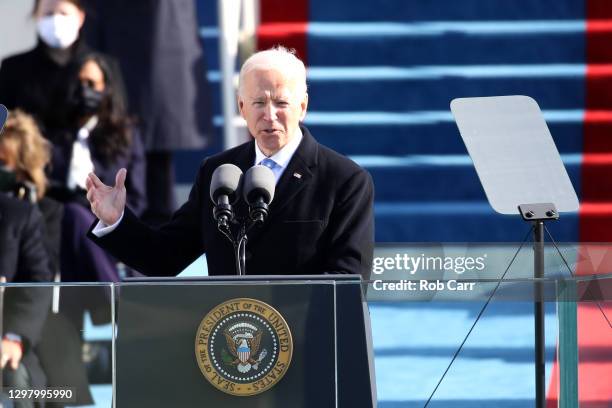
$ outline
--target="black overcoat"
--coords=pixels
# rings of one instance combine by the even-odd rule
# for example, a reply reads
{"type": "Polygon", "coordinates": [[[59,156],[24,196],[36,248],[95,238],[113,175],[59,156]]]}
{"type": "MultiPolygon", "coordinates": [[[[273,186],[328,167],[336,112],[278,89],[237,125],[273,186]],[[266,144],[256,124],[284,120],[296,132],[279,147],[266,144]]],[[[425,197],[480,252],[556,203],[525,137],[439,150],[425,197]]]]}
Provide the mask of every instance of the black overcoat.
{"type": "Polygon", "coordinates": [[[3,60],[0,66],[0,103],[4,104],[9,109],[19,108],[32,115],[37,119],[44,133],[49,129],[64,126],[67,118],[65,101],[66,97],[66,85],[72,72],[70,63],[77,60],[91,51],[84,42],[78,41],[68,50],[55,50],[48,47],[39,40],[37,46],[29,51],[11,56],[3,60]]]}

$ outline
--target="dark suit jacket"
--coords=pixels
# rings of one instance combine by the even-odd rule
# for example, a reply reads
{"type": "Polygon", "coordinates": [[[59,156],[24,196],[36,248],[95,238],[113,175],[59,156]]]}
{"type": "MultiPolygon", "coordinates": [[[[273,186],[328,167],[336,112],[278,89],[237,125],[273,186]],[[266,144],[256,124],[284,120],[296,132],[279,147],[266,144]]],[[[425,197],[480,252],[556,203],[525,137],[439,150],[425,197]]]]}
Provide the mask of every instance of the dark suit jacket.
{"type": "MultiPolygon", "coordinates": [[[[49,282],[52,278],[47,254],[44,244],[44,233],[42,216],[34,205],[12,198],[0,192],[0,274],[6,277],[8,282],[49,282]]],[[[42,328],[49,310],[51,297],[51,290],[47,288],[13,288],[6,289],[4,297],[3,332],[16,333],[22,337],[24,349],[23,363],[28,367],[34,385],[44,385],[44,376],[32,348],[39,340],[42,328]]]]}
{"type": "MultiPolygon", "coordinates": [[[[306,128],[302,128],[304,138],[278,183],[268,218],[263,226],[251,232],[246,249],[246,274],[292,274],[359,273],[368,278],[370,272],[373,248],[373,185],[370,175],[352,161],[317,143],[306,128]]],[[[237,147],[210,157],[203,161],[188,200],[174,215],[170,222],[155,231],[142,224],[129,210],[125,212],[124,218],[115,231],[101,238],[91,237],[125,263],[145,274],[158,276],[175,275],[197,258],[201,253],[206,252],[210,275],[235,274],[233,246],[218,230],[212,215],[213,207],[209,194],[211,174],[220,164],[229,163],[237,165],[244,172],[254,164],[254,140],[237,147]]],[[[238,217],[245,217],[248,211],[242,200],[235,207],[238,217]]]]}

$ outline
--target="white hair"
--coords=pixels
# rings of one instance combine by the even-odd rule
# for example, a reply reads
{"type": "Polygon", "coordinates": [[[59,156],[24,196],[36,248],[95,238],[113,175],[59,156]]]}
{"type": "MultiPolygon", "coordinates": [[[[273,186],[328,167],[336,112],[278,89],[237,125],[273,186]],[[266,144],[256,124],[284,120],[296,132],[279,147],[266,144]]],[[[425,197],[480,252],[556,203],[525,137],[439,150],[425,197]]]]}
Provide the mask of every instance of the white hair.
{"type": "Polygon", "coordinates": [[[247,59],[242,66],[240,71],[239,78],[238,94],[242,97],[244,78],[247,73],[253,70],[260,69],[271,70],[276,70],[295,80],[297,91],[302,95],[306,94],[307,90],[306,77],[306,69],[304,64],[295,54],[295,50],[286,48],[282,46],[276,46],[267,50],[261,51],[254,54],[247,59]]]}

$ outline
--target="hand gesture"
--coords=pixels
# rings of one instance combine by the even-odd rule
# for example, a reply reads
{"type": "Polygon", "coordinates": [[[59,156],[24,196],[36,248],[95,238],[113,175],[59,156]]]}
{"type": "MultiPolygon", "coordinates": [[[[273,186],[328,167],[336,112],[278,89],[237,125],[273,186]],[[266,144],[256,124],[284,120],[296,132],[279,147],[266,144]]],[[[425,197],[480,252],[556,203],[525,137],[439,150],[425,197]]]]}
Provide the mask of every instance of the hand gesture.
{"type": "Polygon", "coordinates": [[[23,353],[21,344],[17,342],[9,340],[2,340],[2,354],[0,359],[1,363],[1,367],[4,369],[7,364],[10,363],[10,367],[13,371],[17,369],[21,360],[23,353]]]}
{"type": "Polygon", "coordinates": [[[106,186],[94,173],[90,173],[86,181],[87,197],[90,203],[92,211],[101,221],[107,225],[111,225],[117,222],[121,216],[124,210],[126,201],[126,193],[125,182],[127,170],[123,168],[117,172],[114,187],[106,186]]]}

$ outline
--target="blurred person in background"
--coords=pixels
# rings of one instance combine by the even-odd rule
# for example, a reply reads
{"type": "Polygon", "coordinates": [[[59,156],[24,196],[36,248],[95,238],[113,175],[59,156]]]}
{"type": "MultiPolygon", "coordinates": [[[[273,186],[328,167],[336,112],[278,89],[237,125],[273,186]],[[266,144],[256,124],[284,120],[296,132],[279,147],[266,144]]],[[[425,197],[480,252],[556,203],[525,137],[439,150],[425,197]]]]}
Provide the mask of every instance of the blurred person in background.
{"type": "MultiPolygon", "coordinates": [[[[66,126],[49,131],[47,135],[53,146],[50,173],[50,195],[65,205],[62,229],[62,254],[61,258],[62,280],[73,282],[107,282],[120,280],[117,261],[86,238],[86,233],[95,218],[92,214],[86,196],[85,183],[89,172],[96,171],[106,182],[114,182],[117,171],[121,168],[131,169],[132,175],[127,181],[132,190],[127,198],[128,205],[136,214],[142,214],[146,206],[144,149],[137,129],[128,118],[121,83],[115,76],[106,57],[97,53],[90,53],[82,56],[71,64],[61,99],[65,101],[65,112],[66,126]]],[[[96,320],[95,312],[92,317],[96,320]]]]}
{"type": "Polygon", "coordinates": [[[45,169],[50,160],[50,143],[41,135],[36,123],[32,117],[19,110],[15,110],[10,113],[3,131],[0,135],[0,190],[22,200],[28,201],[38,206],[43,216],[45,227],[44,240],[50,263],[49,270],[55,273],[59,270],[60,238],[62,211],[61,203],[46,197],[47,185],[47,179],[45,169]]]}
{"type": "MultiPolygon", "coordinates": [[[[31,281],[49,281],[54,274],[54,280],[60,280],[60,250],[62,215],[63,211],[61,203],[47,197],[47,179],[45,171],[51,157],[51,145],[41,134],[33,118],[18,110],[10,113],[3,131],[0,135],[0,162],[3,166],[0,170],[0,186],[4,193],[30,203],[39,209],[42,214],[42,221],[37,211],[32,211],[31,215],[21,215],[14,213],[14,217],[23,217],[24,228],[20,230],[24,235],[23,239],[30,239],[23,244],[25,254],[23,259],[26,278],[32,271],[31,281]],[[43,243],[47,265],[43,272],[29,265],[37,265],[40,251],[38,240],[43,243]],[[27,232],[27,220],[31,220],[37,229],[32,232],[27,232]]],[[[19,312],[10,312],[10,302],[7,302],[9,321],[16,320],[22,325],[33,326],[33,334],[28,334],[28,347],[33,348],[36,358],[33,364],[33,384],[44,385],[42,371],[46,376],[46,386],[63,387],[69,386],[75,389],[76,397],[76,404],[91,404],[93,400],[90,394],[86,371],[82,359],[80,334],[77,326],[66,316],[72,313],[50,313],[50,305],[51,291],[47,289],[28,289],[29,292],[37,291],[41,299],[35,301],[31,308],[36,309],[25,315],[19,312]]],[[[5,264],[11,260],[14,252],[4,253],[5,247],[1,247],[3,271],[12,269],[5,264]]],[[[35,298],[26,292],[15,296],[35,298]]],[[[11,281],[28,281],[23,277],[18,277],[11,281]]],[[[22,290],[11,288],[6,295],[22,290]]],[[[44,406],[55,407],[61,406],[56,404],[47,404],[44,406]]],[[[16,224],[20,220],[11,220],[16,224]]],[[[24,372],[20,373],[22,381],[24,372]]]]}
{"type": "Polygon", "coordinates": [[[56,126],[61,119],[61,112],[57,108],[66,69],[70,62],[87,50],[88,48],[80,38],[80,30],[85,20],[85,10],[79,0],[36,0],[32,14],[36,22],[38,41],[34,49],[7,58],[0,64],[0,101],[10,109],[18,108],[34,116],[42,127],[43,132],[48,128],[56,126]]]}
{"type": "Polygon", "coordinates": [[[142,214],[146,206],[145,166],[144,149],[138,129],[128,117],[122,85],[117,79],[107,57],[101,54],[92,52],[82,56],[71,65],[64,89],[65,94],[60,98],[66,101],[64,116],[66,120],[66,127],[49,132],[47,136],[53,145],[50,174],[52,195],[65,203],[78,203],[89,210],[89,203],[86,198],[85,181],[89,173],[94,170],[106,181],[113,182],[117,171],[121,168],[130,169],[133,174],[126,181],[133,190],[127,198],[131,210],[138,214],[142,214]]]}
{"type": "Polygon", "coordinates": [[[169,219],[175,207],[175,181],[173,155],[176,150],[199,149],[211,144],[213,131],[210,89],[206,76],[206,61],[198,26],[196,4],[195,0],[145,0],[135,1],[113,0],[83,0],[91,12],[83,30],[88,42],[101,51],[111,55],[119,61],[126,86],[131,113],[138,118],[147,154],[147,186],[148,208],[143,218],[148,224],[160,224],[169,219]]]}
{"type": "MultiPolygon", "coordinates": [[[[35,0],[32,16],[35,20],[38,38],[37,45],[31,50],[4,59],[0,65],[0,102],[10,110],[18,108],[35,117],[44,136],[54,128],[65,126],[64,118],[65,110],[62,98],[65,93],[63,88],[72,63],[91,51],[80,34],[86,18],[86,12],[82,0],[35,0]]],[[[120,71],[116,62],[110,61],[111,68],[116,72],[115,76],[120,75],[120,71]]]]}
{"type": "MultiPolygon", "coordinates": [[[[20,112],[9,115],[4,132],[0,133],[0,271],[3,278],[12,283],[51,282],[53,269],[57,266],[58,247],[52,241],[54,233],[58,235],[55,239],[59,239],[59,223],[61,215],[61,205],[44,200],[50,204],[46,207],[46,224],[36,203],[44,196],[46,185],[44,168],[49,158],[49,148],[47,142],[40,135],[32,118],[20,112]]],[[[51,305],[51,288],[12,287],[1,290],[3,311],[1,353],[3,384],[8,387],[28,389],[45,387],[47,383],[37,347],[44,337],[44,328],[51,305]]],[[[35,407],[32,401],[16,401],[15,407],[35,407]]]]}

